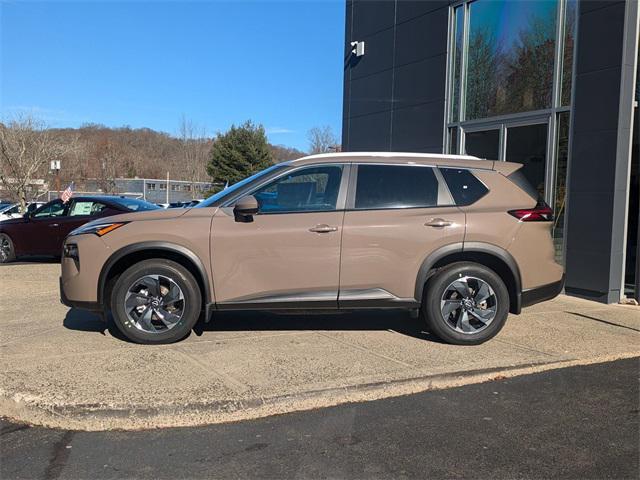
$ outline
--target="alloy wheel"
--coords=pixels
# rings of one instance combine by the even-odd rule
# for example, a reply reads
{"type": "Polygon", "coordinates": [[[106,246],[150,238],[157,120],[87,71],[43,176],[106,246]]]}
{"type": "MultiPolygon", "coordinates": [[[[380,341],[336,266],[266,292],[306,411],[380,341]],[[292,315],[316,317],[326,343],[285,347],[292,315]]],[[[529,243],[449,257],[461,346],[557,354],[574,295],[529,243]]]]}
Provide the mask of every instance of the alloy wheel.
{"type": "Polygon", "coordinates": [[[136,328],[147,333],[163,333],[175,327],[182,319],[185,309],[185,298],[182,290],[175,281],[165,275],[146,275],[135,281],[129,288],[125,296],[124,303],[125,312],[136,328]]]}
{"type": "Polygon", "coordinates": [[[0,236],[0,262],[6,262],[11,258],[12,254],[12,248],[11,244],[9,240],[6,236],[0,236]]]}
{"type": "Polygon", "coordinates": [[[488,327],[494,319],[497,312],[497,298],[495,292],[487,282],[476,277],[464,276],[452,281],[442,294],[440,305],[442,316],[448,326],[458,332],[465,334],[476,334],[488,327]]]}

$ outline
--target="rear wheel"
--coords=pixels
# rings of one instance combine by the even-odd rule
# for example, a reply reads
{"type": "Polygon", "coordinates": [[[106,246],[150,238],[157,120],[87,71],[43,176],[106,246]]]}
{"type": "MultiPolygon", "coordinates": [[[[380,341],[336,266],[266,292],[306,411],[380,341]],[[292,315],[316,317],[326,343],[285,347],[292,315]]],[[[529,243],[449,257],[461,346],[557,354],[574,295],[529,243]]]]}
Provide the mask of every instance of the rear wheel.
{"type": "Polygon", "coordinates": [[[136,343],[153,344],[173,343],[187,336],[197,321],[201,310],[201,293],[194,277],[186,268],[175,262],[163,259],[150,259],[135,264],[126,270],[116,281],[111,294],[111,309],[116,326],[128,338],[136,343]]]}
{"type": "Polygon", "coordinates": [[[8,263],[15,260],[15,251],[13,243],[10,237],[3,233],[0,236],[0,263],[8,263]]]}
{"type": "Polygon", "coordinates": [[[482,265],[469,262],[459,262],[444,268],[434,275],[425,287],[422,310],[429,330],[445,342],[462,345],[474,345],[483,343],[497,334],[503,327],[509,312],[509,297],[507,289],[501,278],[492,270],[482,265]]]}

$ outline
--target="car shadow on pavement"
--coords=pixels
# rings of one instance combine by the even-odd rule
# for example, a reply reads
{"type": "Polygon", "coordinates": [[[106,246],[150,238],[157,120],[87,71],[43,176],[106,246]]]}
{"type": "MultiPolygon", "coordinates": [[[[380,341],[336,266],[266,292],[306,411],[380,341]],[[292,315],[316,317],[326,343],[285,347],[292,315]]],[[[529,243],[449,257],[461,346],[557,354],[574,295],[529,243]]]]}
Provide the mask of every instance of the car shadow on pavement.
{"type": "Polygon", "coordinates": [[[68,329],[78,331],[99,333],[104,336],[108,330],[110,335],[118,339],[129,342],[129,341],[115,326],[111,318],[105,319],[102,316],[95,313],[74,308],[71,308],[67,313],[63,321],[63,326],[68,329]]]}
{"type": "Polygon", "coordinates": [[[426,331],[423,318],[411,318],[408,312],[391,310],[387,311],[373,311],[359,311],[331,313],[292,313],[246,312],[242,311],[232,312],[214,312],[211,319],[208,323],[201,321],[197,323],[193,330],[196,335],[201,336],[207,332],[226,331],[336,331],[391,331],[418,339],[441,343],[438,338],[426,331]]]}
{"type": "MultiPolygon", "coordinates": [[[[368,311],[325,313],[294,312],[280,313],[247,311],[225,312],[215,312],[207,324],[201,318],[192,330],[198,336],[206,336],[207,332],[254,331],[389,331],[422,340],[442,343],[438,338],[425,330],[424,321],[420,318],[412,318],[407,311],[368,311]]],[[[97,333],[106,335],[107,330],[111,336],[126,342],[131,342],[117,329],[110,314],[106,320],[99,315],[90,312],[72,308],[67,313],[63,322],[65,328],[72,330],[97,333]]]]}

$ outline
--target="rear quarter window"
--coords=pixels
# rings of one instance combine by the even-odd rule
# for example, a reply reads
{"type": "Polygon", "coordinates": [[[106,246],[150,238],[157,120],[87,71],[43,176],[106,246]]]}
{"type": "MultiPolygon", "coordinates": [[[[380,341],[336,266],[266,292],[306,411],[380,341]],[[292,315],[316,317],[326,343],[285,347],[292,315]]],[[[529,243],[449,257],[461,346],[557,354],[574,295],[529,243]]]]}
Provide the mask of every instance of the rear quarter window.
{"type": "Polygon", "coordinates": [[[462,206],[471,205],[484,196],[488,191],[487,187],[468,170],[464,169],[448,168],[439,168],[448,186],[456,205],[462,206]]]}

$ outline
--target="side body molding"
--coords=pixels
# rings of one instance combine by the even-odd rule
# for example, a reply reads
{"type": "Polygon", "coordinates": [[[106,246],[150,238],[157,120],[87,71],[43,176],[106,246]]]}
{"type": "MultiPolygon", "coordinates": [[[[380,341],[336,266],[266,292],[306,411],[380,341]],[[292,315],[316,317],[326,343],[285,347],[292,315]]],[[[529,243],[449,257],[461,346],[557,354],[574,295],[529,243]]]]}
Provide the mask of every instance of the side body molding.
{"type": "Polygon", "coordinates": [[[132,253],[148,250],[159,250],[177,254],[186,257],[197,269],[203,283],[204,290],[203,307],[211,301],[210,284],[206,269],[198,256],[186,247],[168,242],[160,241],[147,241],[128,245],[114,252],[105,263],[101,271],[99,276],[97,298],[99,304],[103,304],[103,294],[107,279],[110,271],[119,260],[132,253]]]}
{"type": "Polygon", "coordinates": [[[516,262],[510,253],[502,248],[495,245],[481,242],[459,242],[444,246],[436,250],[426,257],[421,266],[416,280],[415,293],[416,300],[421,303],[424,286],[427,280],[429,272],[440,260],[450,255],[469,253],[479,253],[489,255],[502,261],[509,269],[515,281],[513,288],[514,296],[512,308],[512,313],[520,313],[521,305],[521,278],[518,266],[516,262]]]}

